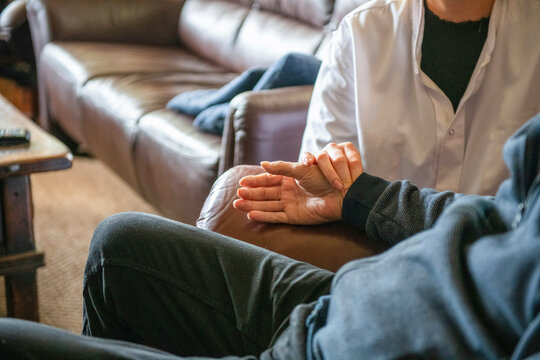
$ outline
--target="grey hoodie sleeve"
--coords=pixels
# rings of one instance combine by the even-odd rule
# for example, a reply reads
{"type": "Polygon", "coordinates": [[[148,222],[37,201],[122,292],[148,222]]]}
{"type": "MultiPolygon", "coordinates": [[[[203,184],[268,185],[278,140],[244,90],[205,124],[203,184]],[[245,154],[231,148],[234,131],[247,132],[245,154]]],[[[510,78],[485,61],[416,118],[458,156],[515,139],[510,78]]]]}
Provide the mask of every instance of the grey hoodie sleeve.
{"type": "Polygon", "coordinates": [[[419,189],[406,180],[389,182],[364,172],[354,183],[348,191],[344,199],[342,211],[343,220],[366,232],[370,238],[382,240],[390,244],[394,244],[432,226],[445,208],[456,199],[464,195],[448,191],[441,192],[431,189],[419,189]]]}

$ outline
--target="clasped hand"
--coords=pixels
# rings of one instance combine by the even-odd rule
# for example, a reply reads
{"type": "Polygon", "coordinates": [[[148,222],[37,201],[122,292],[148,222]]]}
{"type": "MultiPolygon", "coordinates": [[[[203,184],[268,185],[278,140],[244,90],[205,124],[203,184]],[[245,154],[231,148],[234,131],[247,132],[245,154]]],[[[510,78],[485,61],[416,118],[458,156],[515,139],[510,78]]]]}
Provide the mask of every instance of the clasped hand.
{"type": "Polygon", "coordinates": [[[318,224],[340,220],[343,200],[347,191],[355,180],[363,171],[363,167],[360,154],[356,148],[350,143],[336,144],[332,143],[326,146],[317,156],[310,153],[303,153],[301,162],[292,162],[278,161],[260,163],[266,173],[244,177],[240,181],[240,188],[236,191],[240,198],[234,201],[233,206],[247,213],[247,217],[251,220],[261,222],[297,224],[318,224]]]}

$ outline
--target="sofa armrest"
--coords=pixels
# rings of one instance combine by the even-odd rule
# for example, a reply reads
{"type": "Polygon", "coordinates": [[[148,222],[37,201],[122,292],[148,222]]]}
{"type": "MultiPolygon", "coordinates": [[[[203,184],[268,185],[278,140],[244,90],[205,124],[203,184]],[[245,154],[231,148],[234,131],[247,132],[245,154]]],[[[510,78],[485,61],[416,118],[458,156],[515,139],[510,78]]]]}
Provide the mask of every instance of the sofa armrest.
{"type": "Polygon", "coordinates": [[[178,24],[183,0],[162,0],[158,1],[134,0],[29,0],[27,7],[28,18],[33,38],[35,52],[38,57],[42,48],[46,43],[59,40],[73,41],[98,41],[152,44],[163,46],[178,44],[178,24]]]}
{"type": "Polygon", "coordinates": [[[283,224],[269,224],[250,221],[244,213],[232,207],[232,203],[235,198],[239,179],[247,175],[262,173],[263,169],[258,166],[241,165],[228,170],[216,180],[204,204],[197,222],[198,227],[223,234],[270,250],[298,260],[307,262],[324,269],[334,271],[350,260],[369,256],[382,252],[384,247],[370,239],[353,227],[341,222],[310,226],[303,226],[283,224]]]}
{"type": "Polygon", "coordinates": [[[306,122],[308,108],[313,88],[307,85],[243,93],[235,97],[231,102],[230,114],[225,122],[222,146],[222,155],[219,172],[220,174],[236,165],[247,164],[257,164],[265,160],[278,160],[297,161],[299,154],[302,137],[306,122]]]}
{"type": "Polygon", "coordinates": [[[26,0],[15,0],[8,4],[0,13],[0,28],[6,30],[11,30],[19,27],[25,23],[27,19],[26,14],[26,0]]]}

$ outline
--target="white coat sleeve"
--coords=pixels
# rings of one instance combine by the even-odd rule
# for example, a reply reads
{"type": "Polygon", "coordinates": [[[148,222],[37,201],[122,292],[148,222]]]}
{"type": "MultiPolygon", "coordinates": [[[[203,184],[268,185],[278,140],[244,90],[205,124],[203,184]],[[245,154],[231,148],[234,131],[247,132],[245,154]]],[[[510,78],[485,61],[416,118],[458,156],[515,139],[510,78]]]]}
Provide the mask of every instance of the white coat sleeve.
{"type": "Polygon", "coordinates": [[[332,35],[331,44],[323,61],[315,85],[308,112],[307,122],[303,137],[300,155],[305,151],[317,154],[324,146],[331,142],[341,143],[340,142],[351,141],[358,149],[358,140],[355,110],[355,93],[353,55],[350,26],[344,21],[332,35]]]}

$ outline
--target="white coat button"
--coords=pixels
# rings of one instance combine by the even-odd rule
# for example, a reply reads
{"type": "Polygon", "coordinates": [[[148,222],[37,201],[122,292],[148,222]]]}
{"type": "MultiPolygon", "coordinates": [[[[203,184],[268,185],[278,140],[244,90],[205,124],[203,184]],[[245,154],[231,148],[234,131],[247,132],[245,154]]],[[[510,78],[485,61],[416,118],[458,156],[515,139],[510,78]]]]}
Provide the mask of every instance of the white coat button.
{"type": "Polygon", "coordinates": [[[449,129],[448,134],[450,135],[448,136],[453,136],[455,132],[454,129],[449,129]]]}

